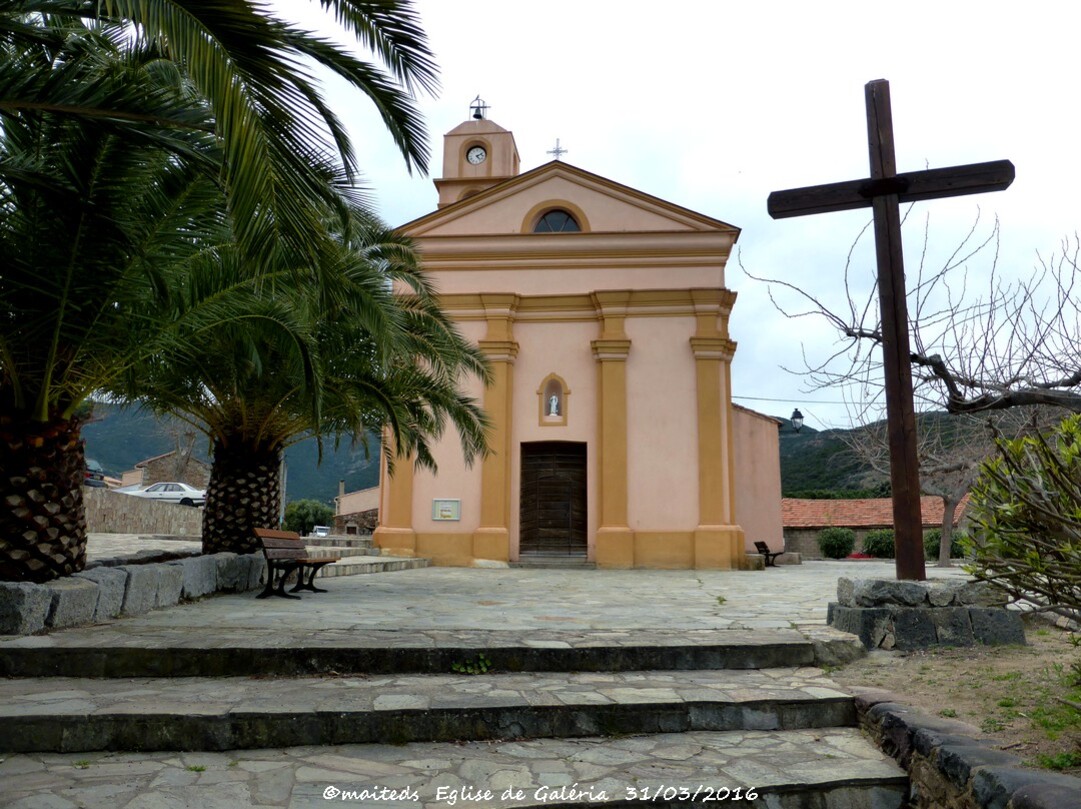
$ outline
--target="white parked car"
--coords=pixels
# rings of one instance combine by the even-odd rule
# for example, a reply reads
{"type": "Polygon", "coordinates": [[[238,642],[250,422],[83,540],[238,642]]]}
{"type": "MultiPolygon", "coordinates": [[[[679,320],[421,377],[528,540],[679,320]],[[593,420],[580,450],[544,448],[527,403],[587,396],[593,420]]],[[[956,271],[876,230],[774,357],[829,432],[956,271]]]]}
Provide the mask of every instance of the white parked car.
{"type": "Polygon", "coordinates": [[[326,537],[330,536],[330,529],[328,526],[316,525],[313,526],[312,535],[314,537],[326,537]]]}
{"type": "Polygon", "coordinates": [[[206,496],[205,490],[201,490],[184,483],[176,482],[158,482],[143,489],[133,490],[119,490],[126,494],[139,497],[191,506],[200,506],[205,504],[206,496]]]}

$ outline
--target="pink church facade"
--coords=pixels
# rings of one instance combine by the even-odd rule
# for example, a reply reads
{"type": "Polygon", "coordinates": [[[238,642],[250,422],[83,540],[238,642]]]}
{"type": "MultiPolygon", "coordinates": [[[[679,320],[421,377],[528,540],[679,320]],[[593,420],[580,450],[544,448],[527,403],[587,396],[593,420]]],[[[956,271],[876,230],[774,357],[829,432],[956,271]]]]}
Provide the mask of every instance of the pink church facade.
{"type": "Polygon", "coordinates": [[[477,118],[447,134],[438,210],[400,228],[416,240],[429,276],[463,334],[480,345],[492,363],[494,378],[489,388],[473,379],[467,392],[483,404],[491,420],[491,456],[469,469],[463,462],[455,435],[446,436],[435,452],[439,472],[414,471],[409,463],[397,463],[394,476],[382,475],[376,543],[387,553],[423,556],[443,565],[483,565],[561,557],[613,568],[744,568],[754,539],[782,545],[777,422],[732,405],[731,364],[736,348],[727,327],[736,296],[725,284],[725,269],[738,229],[556,160],[521,174],[513,135],[490,121],[477,118]]]}

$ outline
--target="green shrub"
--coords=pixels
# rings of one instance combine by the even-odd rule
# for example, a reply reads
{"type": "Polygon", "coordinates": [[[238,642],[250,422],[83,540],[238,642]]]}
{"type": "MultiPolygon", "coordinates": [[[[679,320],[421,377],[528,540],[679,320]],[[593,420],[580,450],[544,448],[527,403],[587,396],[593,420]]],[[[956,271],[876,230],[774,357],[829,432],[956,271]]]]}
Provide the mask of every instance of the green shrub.
{"type": "Polygon", "coordinates": [[[895,538],[893,529],[876,529],[868,532],[863,543],[863,551],[873,557],[883,559],[890,559],[895,558],[895,538]]]}
{"type": "Polygon", "coordinates": [[[315,525],[328,525],[332,523],[334,516],[334,509],[326,504],[312,499],[301,499],[289,503],[285,508],[284,521],[285,530],[297,532],[303,536],[311,532],[315,525]]]}
{"type": "Polygon", "coordinates": [[[842,559],[851,554],[855,546],[856,536],[853,529],[832,527],[820,531],[818,538],[818,544],[821,552],[826,558],[835,559],[842,559]]]}
{"type": "MultiPolygon", "coordinates": [[[[924,544],[925,558],[932,561],[937,560],[939,556],[941,541],[941,529],[935,527],[924,534],[924,544]]],[[[968,541],[967,533],[960,531],[954,531],[951,537],[950,558],[962,558],[964,554],[964,543],[968,541]]]]}
{"type": "Polygon", "coordinates": [[[996,440],[997,457],[985,463],[972,492],[971,511],[981,541],[964,543],[974,559],[965,569],[978,578],[995,582],[1015,597],[1023,597],[1053,611],[1076,616],[1081,610],[1081,483],[1081,413],[1066,418],[1050,434],[1031,436],[1010,441],[996,440]]]}

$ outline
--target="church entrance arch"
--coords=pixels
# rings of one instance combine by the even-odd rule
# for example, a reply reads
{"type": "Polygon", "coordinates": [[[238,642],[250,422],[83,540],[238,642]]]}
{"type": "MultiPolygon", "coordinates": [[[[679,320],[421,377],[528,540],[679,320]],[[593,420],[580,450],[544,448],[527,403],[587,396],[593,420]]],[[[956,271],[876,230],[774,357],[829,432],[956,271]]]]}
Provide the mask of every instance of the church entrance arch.
{"type": "Polygon", "coordinates": [[[529,442],[521,444],[520,531],[519,556],[526,558],[544,556],[585,557],[587,553],[587,451],[585,443],[548,441],[544,442],[529,442]]]}

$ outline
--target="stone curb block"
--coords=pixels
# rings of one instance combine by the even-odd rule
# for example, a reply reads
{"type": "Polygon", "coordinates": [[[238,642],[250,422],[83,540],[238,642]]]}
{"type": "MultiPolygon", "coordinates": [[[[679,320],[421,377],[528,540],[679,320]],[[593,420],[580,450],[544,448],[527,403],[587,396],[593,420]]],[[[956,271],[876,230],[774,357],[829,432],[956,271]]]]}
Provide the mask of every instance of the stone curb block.
{"type": "Polygon", "coordinates": [[[147,612],[155,606],[157,597],[158,579],[159,575],[156,565],[125,565],[118,568],[127,574],[124,597],[121,612],[122,616],[140,615],[147,612]]]}
{"type": "Polygon", "coordinates": [[[1027,784],[1014,792],[1008,805],[1009,809],[1047,809],[1051,807],[1067,807],[1077,802],[1078,788],[1073,786],[1064,786],[1052,784],[1027,784]]]}
{"type": "Polygon", "coordinates": [[[50,592],[50,607],[46,622],[47,626],[55,628],[69,627],[93,622],[99,594],[98,584],[86,579],[70,577],[49,582],[43,585],[50,592]]]}
{"type": "Polygon", "coordinates": [[[160,608],[174,606],[180,602],[184,578],[184,572],[182,568],[174,564],[166,564],[153,565],[158,569],[159,575],[155,607],[160,608]]]}
{"type": "Polygon", "coordinates": [[[1015,756],[992,748],[977,736],[981,733],[974,727],[958,721],[932,717],[898,703],[893,695],[878,689],[853,689],[860,724],[884,753],[891,756],[910,774],[913,798],[941,800],[945,791],[948,805],[980,807],[984,809],[1059,809],[1077,805],[1081,789],[1081,779],[1067,775],[1024,768],[1015,756]]]}
{"type": "Polygon", "coordinates": [[[240,559],[237,554],[229,552],[213,554],[217,564],[217,578],[219,591],[236,592],[242,589],[241,582],[247,583],[248,567],[240,559]]]}
{"type": "Polygon", "coordinates": [[[248,554],[249,564],[249,575],[246,590],[250,590],[262,589],[265,580],[267,569],[267,565],[265,557],[261,554],[248,554]]]}
{"type": "Polygon", "coordinates": [[[846,607],[928,606],[933,607],[1004,607],[1008,602],[1008,596],[1004,591],[987,582],[930,580],[924,581],[899,581],[891,579],[869,579],[840,577],[838,581],[837,602],[846,607]]]}
{"type": "Polygon", "coordinates": [[[217,569],[217,561],[213,555],[199,556],[171,563],[182,568],[183,572],[182,595],[183,599],[190,599],[199,598],[210,594],[218,590],[217,569]]]}
{"type": "Polygon", "coordinates": [[[20,582],[0,582],[0,635],[27,635],[39,633],[48,627],[60,628],[91,623],[99,623],[121,616],[132,616],[217,592],[244,592],[260,588],[266,573],[266,563],[262,554],[219,553],[148,564],[111,564],[112,560],[106,560],[90,569],[44,584],[20,582]]]}
{"type": "Polygon", "coordinates": [[[850,579],[842,577],[837,583],[837,603],[844,607],[1004,607],[1009,599],[1002,589],[986,582],[974,582],[929,580],[922,582],[900,582],[893,579],[850,579]]]}
{"type": "Polygon", "coordinates": [[[22,582],[0,582],[0,634],[11,634],[20,635],[37,633],[44,629],[46,620],[51,603],[51,596],[48,590],[40,585],[22,582]]]}
{"type": "Polygon", "coordinates": [[[126,587],[127,575],[126,571],[111,567],[102,567],[77,573],[73,576],[95,582],[98,587],[98,596],[92,621],[98,623],[104,622],[117,617],[121,611],[126,587]]]}

